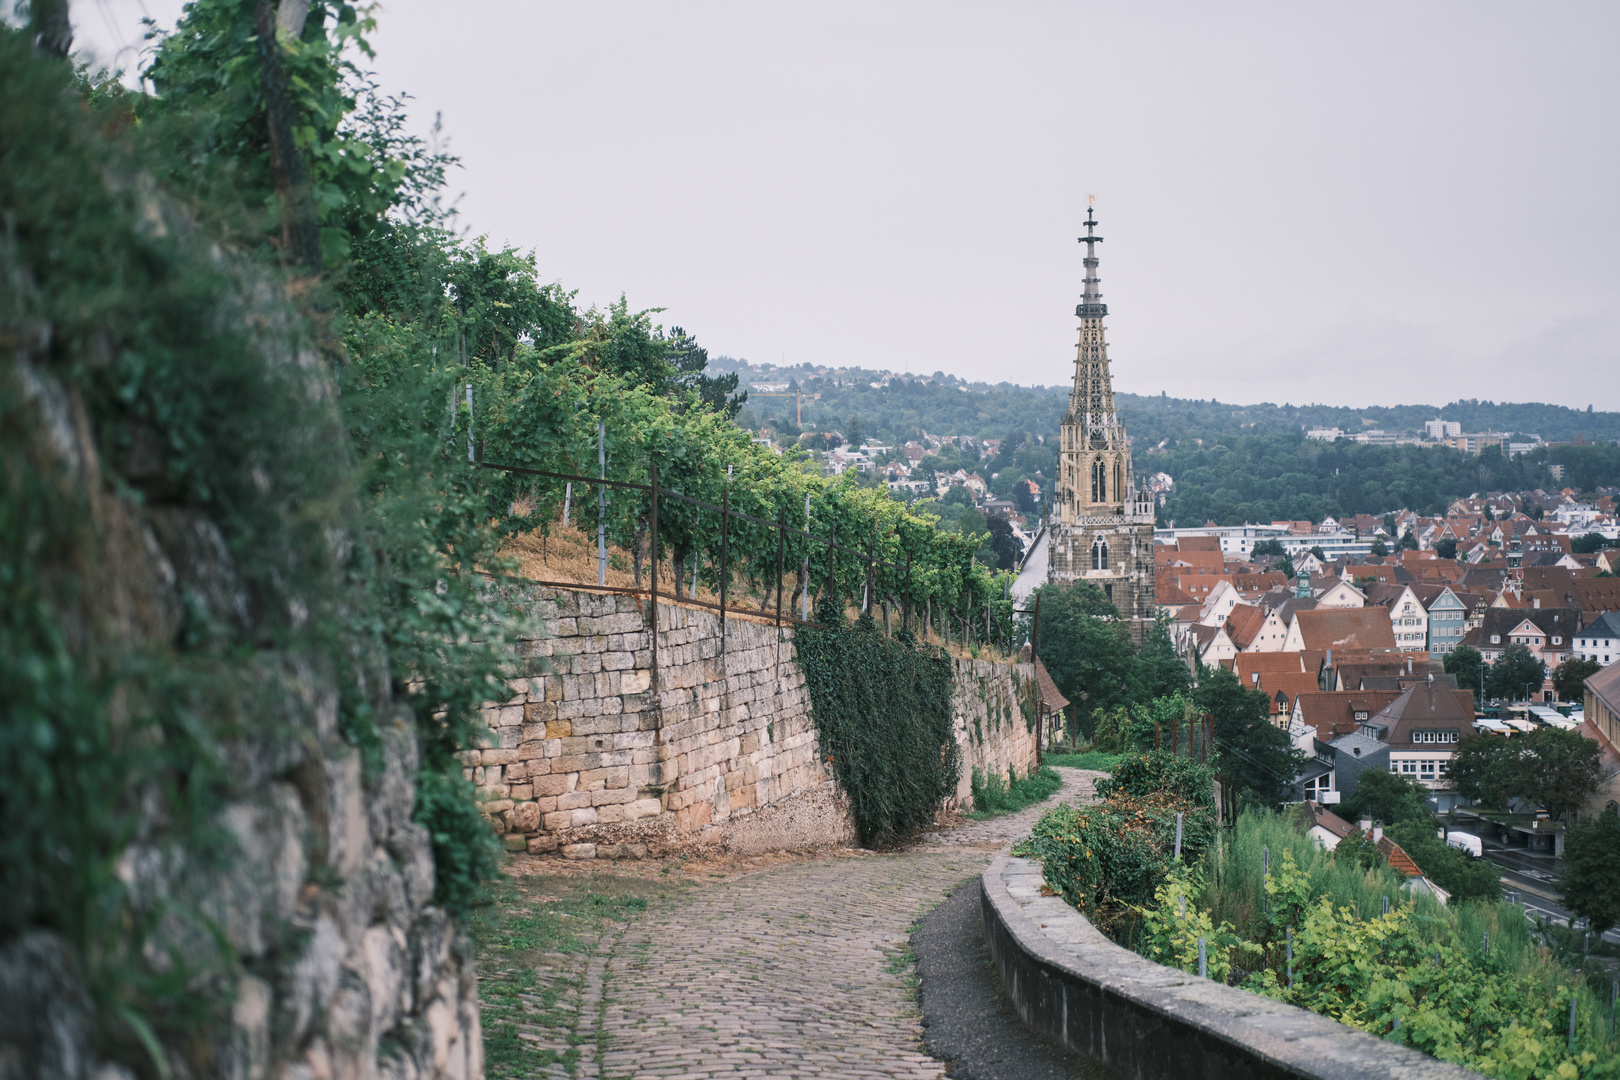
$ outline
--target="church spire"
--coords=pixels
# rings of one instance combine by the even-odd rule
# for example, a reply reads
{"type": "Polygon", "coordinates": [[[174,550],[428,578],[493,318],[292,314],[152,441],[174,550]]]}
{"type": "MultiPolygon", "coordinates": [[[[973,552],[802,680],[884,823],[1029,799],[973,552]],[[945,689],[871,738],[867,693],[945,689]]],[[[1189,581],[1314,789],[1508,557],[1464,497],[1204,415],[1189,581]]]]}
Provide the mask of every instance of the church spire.
{"type": "Polygon", "coordinates": [[[1069,411],[1079,430],[1079,448],[1120,450],[1124,448],[1123,432],[1119,428],[1111,384],[1111,375],[1102,321],[1107,311],[1099,290],[1098,261],[1095,245],[1104,239],[1096,235],[1093,209],[1089,205],[1085,235],[1078,240],[1086,245],[1082,299],[1075,312],[1081,320],[1074,378],[1069,411]]]}

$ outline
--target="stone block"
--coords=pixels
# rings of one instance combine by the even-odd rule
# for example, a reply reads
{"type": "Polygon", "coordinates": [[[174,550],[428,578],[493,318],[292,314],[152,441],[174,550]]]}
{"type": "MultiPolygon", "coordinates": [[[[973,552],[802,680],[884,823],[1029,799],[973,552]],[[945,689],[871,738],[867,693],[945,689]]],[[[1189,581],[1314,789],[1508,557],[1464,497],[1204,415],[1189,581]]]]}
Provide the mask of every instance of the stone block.
{"type": "Polygon", "coordinates": [[[572,818],[571,827],[582,827],[597,824],[597,810],[593,807],[588,807],[568,811],[572,818]]]}
{"type": "Polygon", "coordinates": [[[633,667],[633,658],[629,652],[621,651],[607,651],[602,654],[600,660],[601,669],[606,672],[623,672],[633,667]]]}
{"type": "Polygon", "coordinates": [[[506,835],[503,839],[505,850],[514,852],[526,850],[527,844],[527,838],[521,833],[514,832],[506,835]]]}
{"type": "Polygon", "coordinates": [[[609,806],[626,804],[636,801],[639,793],[636,788],[626,786],[615,788],[595,789],[589,792],[591,805],[601,808],[609,806]]]}
{"type": "Polygon", "coordinates": [[[536,835],[528,837],[526,846],[529,853],[538,855],[555,851],[559,845],[558,837],[548,835],[544,832],[536,835]]]}
{"type": "Polygon", "coordinates": [[[596,858],[597,845],[593,843],[564,844],[561,850],[564,857],[568,859],[587,860],[596,858]]]}
{"type": "Polygon", "coordinates": [[[515,801],[524,801],[532,799],[533,795],[532,786],[528,784],[514,784],[509,787],[509,795],[515,801]]]}
{"type": "Polygon", "coordinates": [[[554,718],[556,714],[556,704],[552,702],[543,702],[531,702],[524,707],[524,721],[531,724],[542,723],[554,718]]]}
{"type": "Polygon", "coordinates": [[[574,774],[565,774],[549,773],[545,775],[537,775],[532,778],[531,784],[535,796],[558,796],[574,788],[574,774]]]}
{"type": "Polygon", "coordinates": [[[562,794],[556,797],[557,801],[557,809],[561,811],[569,811],[592,806],[592,793],[588,790],[577,790],[562,794]]]}
{"type": "Polygon", "coordinates": [[[642,798],[627,804],[625,808],[625,820],[636,820],[656,816],[661,813],[663,808],[661,800],[654,798],[642,798]]]}
{"type": "Polygon", "coordinates": [[[525,802],[517,805],[513,811],[513,827],[517,832],[532,833],[538,831],[540,825],[541,815],[539,807],[534,802],[525,802]]]}
{"type": "Polygon", "coordinates": [[[542,822],[546,831],[554,832],[572,827],[574,810],[558,810],[543,815],[542,822]]]}
{"type": "Polygon", "coordinates": [[[579,774],[578,788],[582,790],[599,790],[607,788],[623,788],[629,785],[629,770],[627,766],[620,766],[583,771],[579,774]]]}
{"type": "Polygon", "coordinates": [[[487,815],[497,815],[505,811],[513,809],[514,803],[509,799],[502,798],[481,803],[479,809],[487,815]]]}
{"type": "MultiPolygon", "coordinates": [[[[551,720],[545,724],[545,737],[549,739],[567,739],[572,733],[572,723],[568,720],[551,720]]],[[[556,706],[552,706],[554,713],[556,706]]]]}

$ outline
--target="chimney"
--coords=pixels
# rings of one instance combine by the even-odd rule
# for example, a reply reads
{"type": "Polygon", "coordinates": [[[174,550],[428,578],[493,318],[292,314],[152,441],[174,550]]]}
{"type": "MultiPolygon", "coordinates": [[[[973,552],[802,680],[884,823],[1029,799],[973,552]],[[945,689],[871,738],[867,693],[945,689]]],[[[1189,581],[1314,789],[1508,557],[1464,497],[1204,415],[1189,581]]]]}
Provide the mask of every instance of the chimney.
{"type": "Polygon", "coordinates": [[[1381,824],[1379,825],[1375,825],[1372,830],[1372,840],[1375,845],[1383,839],[1383,828],[1381,824]]]}
{"type": "Polygon", "coordinates": [[[1372,819],[1368,818],[1363,818],[1358,822],[1360,829],[1364,832],[1371,832],[1372,828],[1372,819]]]}

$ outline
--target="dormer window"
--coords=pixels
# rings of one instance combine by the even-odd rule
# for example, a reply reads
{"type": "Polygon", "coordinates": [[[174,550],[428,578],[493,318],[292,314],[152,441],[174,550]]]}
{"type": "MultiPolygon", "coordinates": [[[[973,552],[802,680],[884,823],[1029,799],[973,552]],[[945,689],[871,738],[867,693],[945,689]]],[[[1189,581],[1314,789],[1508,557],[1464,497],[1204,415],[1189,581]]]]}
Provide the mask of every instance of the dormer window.
{"type": "Polygon", "coordinates": [[[1491,637],[1491,644],[1499,644],[1501,640],[1500,634],[1492,634],[1491,637]]]}
{"type": "Polygon", "coordinates": [[[1556,635],[1552,637],[1552,645],[1558,645],[1562,643],[1561,636],[1556,635]]]}

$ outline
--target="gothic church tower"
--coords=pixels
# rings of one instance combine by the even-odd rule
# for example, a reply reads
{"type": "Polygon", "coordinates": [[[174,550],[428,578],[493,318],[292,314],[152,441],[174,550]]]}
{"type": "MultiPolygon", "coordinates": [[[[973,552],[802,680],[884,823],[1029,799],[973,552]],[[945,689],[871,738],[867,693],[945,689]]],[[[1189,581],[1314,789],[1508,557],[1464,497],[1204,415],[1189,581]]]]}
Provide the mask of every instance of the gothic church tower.
{"type": "Polygon", "coordinates": [[[1057,490],[1051,513],[1048,571],[1049,581],[1088,580],[1103,590],[1130,627],[1133,639],[1140,642],[1154,621],[1154,499],[1136,486],[1126,434],[1115,409],[1103,319],[1107,310],[1099,291],[1096,224],[1089,208],[1086,225],[1083,294],[1075,313],[1081,321],[1073,384],[1068,411],[1062,423],[1057,490]]]}

